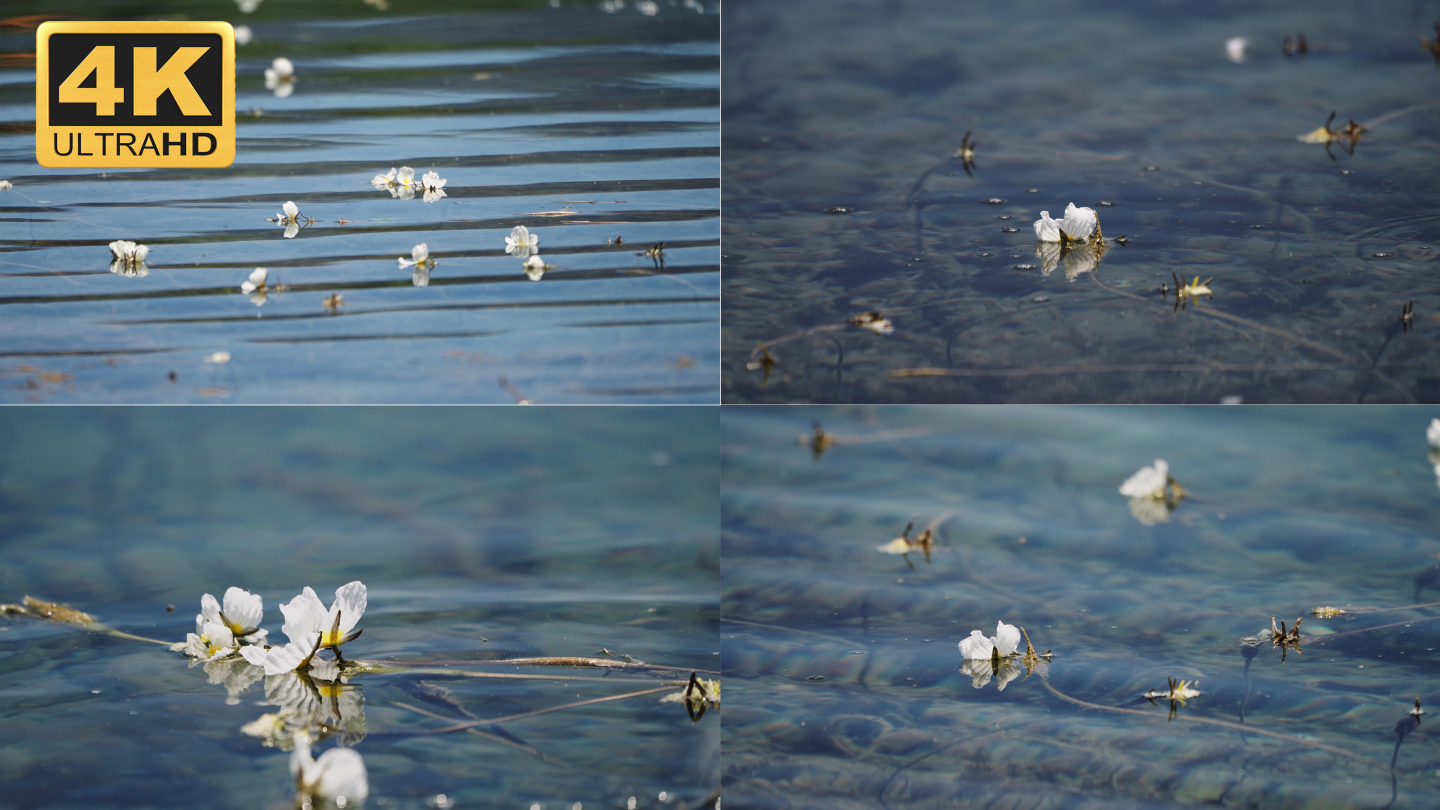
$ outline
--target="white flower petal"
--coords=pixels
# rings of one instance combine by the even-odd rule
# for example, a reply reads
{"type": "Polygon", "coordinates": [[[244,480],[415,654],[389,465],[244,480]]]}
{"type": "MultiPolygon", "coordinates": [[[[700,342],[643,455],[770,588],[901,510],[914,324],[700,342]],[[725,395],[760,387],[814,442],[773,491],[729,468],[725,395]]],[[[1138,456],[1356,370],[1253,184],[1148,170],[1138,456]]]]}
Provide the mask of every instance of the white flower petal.
{"type": "Polygon", "coordinates": [[[240,653],[246,662],[258,667],[265,667],[267,658],[267,652],[260,646],[249,645],[240,647],[240,653]]]}
{"type": "Polygon", "coordinates": [[[1072,203],[1068,204],[1064,218],[1058,227],[1073,241],[1082,241],[1089,238],[1096,228],[1098,221],[1097,213],[1089,207],[1077,207],[1072,203]]]}
{"type": "Polygon", "coordinates": [[[281,630],[294,642],[310,634],[319,634],[325,629],[323,625],[327,612],[315,592],[307,585],[301,593],[287,604],[280,604],[280,609],[286,620],[281,630]]]}
{"type": "Polygon", "coordinates": [[[1135,473],[1120,486],[1119,493],[1128,497],[1164,498],[1164,489],[1168,481],[1168,464],[1162,459],[1156,459],[1153,467],[1145,467],[1135,473]]]}
{"type": "Polygon", "coordinates": [[[997,632],[994,638],[995,645],[1001,656],[1007,656],[1016,652],[1021,638],[1021,634],[1017,627],[1000,621],[997,625],[997,632]]]}
{"type": "Polygon", "coordinates": [[[336,592],[336,598],[329,615],[329,620],[333,624],[335,612],[340,611],[340,631],[342,635],[353,629],[363,615],[367,605],[367,588],[361,581],[353,581],[340,587],[336,592]]]}
{"type": "Polygon", "coordinates": [[[286,226],[283,236],[285,238],[292,238],[298,234],[300,227],[298,223],[292,220],[286,226]]]}
{"type": "Polygon", "coordinates": [[[961,672],[972,677],[972,686],[977,689],[982,688],[990,681],[993,673],[991,662],[988,656],[984,659],[968,659],[962,663],[960,668],[961,672]]]}
{"type": "Polygon", "coordinates": [[[422,263],[428,259],[428,246],[425,242],[412,247],[412,257],[415,263],[422,263]]]}
{"type": "Polygon", "coordinates": [[[281,76],[291,76],[294,72],[294,67],[292,62],[284,57],[278,57],[273,60],[272,65],[273,70],[281,76]]]}
{"type": "Polygon", "coordinates": [[[1433,418],[1431,423],[1427,430],[1426,434],[1427,440],[1431,447],[1440,448],[1440,418],[1433,418]]]}
{"type": "Polygon", "coordinates": [[[1060,228],[1059,223],[1052,219],[1047,211],[1041,211],[1041,219],[1035,221],[1034,226],[1037,241],[1044,242],[1060,242],[1060,228]]]}
{"type": "Polygon", "coordinates": [[[314,798],[338,804],[335,800],[343,796],[347,803],[363,801],[368,795],[368,778],[361,754],[350,748],[338,747],[325,752],[318,759],[311,759],[308,743],[298,741],[291,758],[291,771],[303,791],[314,798]]]}
{"type": "Polygon", "coordinates": [[[414,176],[414,169],[410,167],[401,167],[398,171],[396,180],[402,185],[408,186],[413,184],[414,176]]]}
{"type": "Polygon", "coordinates": [[[203,632],[203,623],[220,623],[219,615],[221,610],[221,607],[217,600],[209,592],[202,595],[202,608],[201,612],[197,617],[197,632],[203,632]]]}
{"type": "Polygon", "coordinates": [[[409,267],[417,263],[404,257],[398,257],[399,268],[402,269],[409,267]]]}
{"type": "Polygon", "coordinates": [[[286,217],[293,218],[298,215],[299,211],[298,206],[292,201],[286,201],[282,207],[286,217]]]}
{"type": "Polygon", "coordinates": [[[271,647],[266,651],[265,664],[266,676],[278,675],[294,671],[299,664],[315,649],[315,644],[318,639],[318,632],[304,635],[282,647],[271,647]]]}
{"type": "Polygon", "coordinates": [[[263,614],[263,603],[261,597],[239,588],[232,586],[226,590],[224,601],[224,613],[233,633],[244,634],[257,628],[261,622],[263,614]]]}
{"type": "Polygon", "coordinates": [[[992,656],[992,651],[994,647],[992,640],[984,635],[983,631],[973,630],[970,636],[959,641],[959,648],[963,657],[967,659],[984,659],[988,661],[992,656]]]}

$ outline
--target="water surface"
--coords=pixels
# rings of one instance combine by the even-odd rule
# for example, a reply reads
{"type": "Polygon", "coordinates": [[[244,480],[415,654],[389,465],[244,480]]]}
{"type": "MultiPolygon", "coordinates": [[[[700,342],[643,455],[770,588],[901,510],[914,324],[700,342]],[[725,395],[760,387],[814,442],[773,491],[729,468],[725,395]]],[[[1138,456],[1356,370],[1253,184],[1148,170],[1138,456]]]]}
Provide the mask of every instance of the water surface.
{"type": "Polygon", "coordinates": [[[724,728],[726,802],[748,807],[1163,807],[1209,803],[1233,807],[1432,807],[1440,785],[1440,751],[1429,715],[1394,748],[1416,698],[1440,706],[1440,607],[1407,608],[1440,600],[1440,493],[1424,433],[1433,411],[1378,407],[1362,409],[834,408],[728,409],[724,416],[722,645],[730,698],[724,728]],[[994,636],[997,620],[1023,627],[1039,652],[1054,650],[1049,668],[976,687],[956,645],[975,628],[994,636]],[[1118,486],[1158,456],[1189,494],[1167,519],[1147,526],[1136,520],[1118,486]],[[910,536],[943,516],[930,562],[876,552],[914,521],[910,536]],[[1170,678],[1196,682],[1200,691],[1168,721],[1168,703],[1141,697],[1170,678]],[[1301,652],[1241,640],[1303,615],[1301,652]],[[837,443],[817,458],[795,439],[817,419],[837,443]],[[1317,606],[1349,607],[1354,615],[1320,619],[1308,614],[1317,606]]]}
{"type": "Polygon", "coordinates": [[[1228,4],[1023,2],[994,5],[907,0],[881,4],[816,2],[738,5],[727,15],[724,80],[725,280],[723,385],[727,402],[1214,402],[1233,396],[1252,402],[1433,402],[1439,400],[1440,216],[1434,211],[1440,66],[1420,46],[1440,8],[1433,2],[1228,4]],[[1096,259],[1082,251],[1052,261],[1037,255],[1033,224],[1044,210],[1059,218],[1069,203],[1096,209],[1105,238],[1128,237],[1096,259]],[[1337,129],[1351,120],[1368,127],[1354,151],[1297,142],[1335,111],[1337,129]],[[1212,294],[1173,312],[1175,275],[1210,283],[1212,294]],[[847,318],[873,309],[892,319],[896,331],[885,337],[845,326],[847,318]],[[750,363],[756,344],[794,336],[772,348],[778,364],[768,378],[750,363]],[[1251,41],[1243,64],[1228,61],[1224,42],[1238,36],[1251,41]],[[1304,31],[1308,53],[1285,57],[1282,40],[1304,31]],[[973,167],[953,158],[968,132],[976,143],[973,167]],[[1399,317],[1413,298],[1413,331],[1399,317]]]}
{"type": "Polygon", "coordinates": [[[40,14],[72,19],[217,19],[248,27],[253,38],[237,48],[237,160],[227,170],[48,170],[34,164],[34,30],[13,24],[0,30],[0,157],[14,189],[3,193],[0,232],[0,396],[5,401],[76,402],[588,402],[714,402],[718,305],[718,10],[713,3],[592,4],[531,2],[378,4],[270,2],[245,15],[231,1],[165,3],[6,3],[6,17],[40,14]],[[370,179],[402,165],[446,179],[443,200],[401,199],[371,186],[370,179]],[[505,249],[504,237],[520,224],[535,232],[548,270],[537,283],[505,249]],[[117,238],[151,246],[144,276],[112,274],[107,244],[117,238]],[[294,62],[296,78],[285,98],[267,89],[264,70],[282,55],[294,62]],[[316,221],[291,238],[269,221],[288,199],[316,221]],[[438,263],[425,279],[396,263],[422,242],[438,263]],[[252,300],[239,287],[257,265],[269,270],[269,296],[252,300]],[[664,264],[638,253],[664,242],[664,264]],[[223,367],[204,362],[217,351],[232,356],[223,367]]]}
{"type": "MultiPolygon", "coordinates": [[[[362,755],[371,779],[369,807],[390,808],[457,807],[587,807],[692,808],[719,784],[719,711],[692,722],[681,705],[658,702],[671,691],[586,705],[460,733],[426,734],[460,720],[509,716],[664,686],[670,675],[559,667],[483,667],[479,660],[542,656],[622,657],[689,670],[718,670],[717,424],[713,412],[555,409],[475,417],[455,410],[266,409],[252,412],[166,409],[27,409],[11,412],[0,426],[0,603],[28,595],[66,603],[125,633],[176,642],[193,630],[201,595],[239,586],[261,595],[271,643],[285,643],[278,606],[311,585],[328,607],[337,586],[358,578],[369,587],[361,637],[344,645],[347,658],[433,664],[427,672],[362,675],[341,707],[338,731],[317,744],[317,751],[348,744],[362,755]],[[528,679],[467,679],[466,670],[521,675],[528,679]]],[[[287,754],[239,731],[274,708],[265,679],[240,679],[235,692],[164,647],[30,619],[0,619],[0,710],[7,733],[0,743],[0,774],[8,807],[293,807],[287,754]]]]}

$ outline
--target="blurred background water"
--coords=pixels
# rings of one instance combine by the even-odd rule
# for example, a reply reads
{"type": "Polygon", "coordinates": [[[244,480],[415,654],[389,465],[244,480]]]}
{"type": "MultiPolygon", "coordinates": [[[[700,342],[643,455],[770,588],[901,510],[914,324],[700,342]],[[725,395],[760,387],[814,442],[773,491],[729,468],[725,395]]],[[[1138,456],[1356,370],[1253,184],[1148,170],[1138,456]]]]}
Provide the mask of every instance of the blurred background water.
{"type": "MultiPolygon", "coordinates": [[[[11,409],[0,427],[0,602],[18,602],[23,595],[64,602],[124,632],[174,642],[193,631],[201,595],[239,585],[262,596],[271,643],[285,643],[278,607],[310,584],[328,606],[336,587],[359,578],[370,590],[362,636],[344,647],[349,659],[456,662],[448,670],[480,670],[465,661],[528,656],[621,656],[688,669],[718,670],[718,417],[704,410],[560,409],[476,415],[451,409],[266,409],[258,411],[163,409],[11,409]]],[[[268,711],[263,678],[227,703],[227,689],[164,648],[24,618],[0,619],[0,774],[2,807],[292,807],[288,755],[238,731],[268,711]]],[[[719,783],[719,710],[692,724],[682,705],[658,703],[664,693],[595,704],[481,729],[492,736],[418,734],[466,718],[435,695],[444,693],[476,717],[493,718],[655,687],[658,676],[555,667],[486,669],[554,677],[549,680],[481,680],[441,674],[365,675],[354,680],[363,699],[363,739],[354,745],[369,769],[372,808],[477,807],[692,808],[719,783]],[[401,707],[402,702],[449,719],[435,720],[401,707]]]]}
{"type": "Polygon", "coordinates": [[[851,407],[726,408],[722,418],[722,641],[728,700],[723,739],[727,807],[870,807],[1139,808],[1211,803],[1232,807],[1435,807],[1440,790],[1440,743],[1429,715],[1414,729],[1407,714],[1418,696],[1431,711],[1440,704],[1440,608],[1395,609],[1440,601],[1440,494],[1425,434],[1433,408],[875,408],[851,407]],[[994,636],[997,620],[1024,627],[1038,652],[1055,651],[1046,681],[1039,672],[976,689],[956,645],[975,628],[994,636]],[[1124,480],[1159,457],[1190,495],[1162,522],[1144,526],[1116,490],[1124,480]],[[930,560],[876,553],[913,520],[917,530],[944,516],[930,560]],[[1302,652],[1242,644],[1273,618],[1291,623],[1301,615],[1302,652]],[[1140,698],[1169,678],[1197,681],[1200,692],[1167,723],[1168,705],[1140,698]],[[797,441],[814,419],[836,442],[817,457],[797,441]],[[1349,607],[1353,615],[1320,619],[1308,614],[1318,606],[1349,607]]]}
{"type": "Polygon", "coordinates": [[[1440,130],[1440,64],[1420,45],[1440,16],[1435,0],[1187,3],[1166,1],[957,3],[940,0],[846,3],[804,1],[728,6],[724,44],[724,286],[722,387],[727,402],[1213,402],[1236,395],[1250,402],[1440,402],[1440,215],[1434,207],[1440,130]],[[1067,260],[1052,269],[1036,253],[1033,224],[1043,210],[1060,217],[1068,203],[1095,208],[1106,238],[1128,237],[1096,263],[1067,260]],[[1335,111],[1336,130],[1351,120],[1368,127],[1355,149],[1297,142],[1335,111]],[[746,366],[757,343],[838,324],[841,328],[779,344],[772,375],[746,366]],[[1213,294],[1173,313],[1172,274],[1212,281],[1213,294]],[[879,337],[843,323],[871,309],[893,319],[895,334],[879,337]],[[972,167],[952,158],[969,132],[976,148],[972,167]],[[1241,63],[1227,59],[1226,41],[1248,39],[1241,63]],[[1307,51],[1286,57],[1283,42],[1304,33],[1307,51]],[[892,371],[941,368],[947,376],[894,377],[892,371]],[[1406,331],[1399,316],[1412,299],[1414,330],[1406,331]]]}
{"type": "Polygon", "coordinates": [[[12,0],[0,31],[0,176],[15,184],[0,200],[0,401],[83,402],[514,402],[716,402],[718,316],[718,4],[713,0],[595,3],[568,1],[266,2],[246,14],[230,0],[95,3],[12,0]],[[228,170],[42,169],[34,160],[34,27],[42,19],[161,19],[223,20],[246,28],[250,41],[237,47],[237,159],[228,170]],[[448,196],[435,202],[395,198],[370,180],[401,165],[440,174],[448,196]],[[529,227],[550,270],[533,283],[503,241],[517,224],[529,227]],[[152,247],[143,278],[110,273],[108,243],[117,238],[152,247]],[[396,262],[424,242],[437,263],[423,288],[396,262]],[[288,199],[316,221],[291,239],[269,221],[288,199]],[[267,89],[264,72],[278,56],[295,64],[288,97],[267,89]],[[257,265],[268,268],[271,294],[258,307],[239,287],[257,265]],[[636,254],[664,242],[665,263],[636,254]],[[202,362],[217,350],[231,353],[223,367],[202,362]],[[338,293],[344,304],[334,313],[323,302],[338,293]]]}

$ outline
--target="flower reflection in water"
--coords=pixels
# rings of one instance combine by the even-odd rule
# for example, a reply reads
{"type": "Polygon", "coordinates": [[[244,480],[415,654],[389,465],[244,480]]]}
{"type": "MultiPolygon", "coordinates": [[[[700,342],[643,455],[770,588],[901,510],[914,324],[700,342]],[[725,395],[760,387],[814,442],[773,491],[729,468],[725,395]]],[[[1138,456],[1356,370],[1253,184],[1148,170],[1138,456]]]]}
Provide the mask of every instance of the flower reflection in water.
{"type": "Polygon", "coordinates": [[[210,684],[224,685],[227,691],[226,705],[237,705],[240,701],[240,696],[253,684],[264,676],[263,668],[252,665],[245,658],[232,658],[213,660],[205,663],[204,668],[210,684]]]}
{"type": "Polygon", "coordinates": [[[1036,242],[1035,256],[1040,259],[1042,264],[1042,275],[1049,276],[1059,265],[1063,270],[1067,281],[1073,282],[1083,273],[1092,272],[1098,268],[1105,251],[1104,244],[1100,242],[1094,244],[1064,245],[1058,242],[1036,242]]]}

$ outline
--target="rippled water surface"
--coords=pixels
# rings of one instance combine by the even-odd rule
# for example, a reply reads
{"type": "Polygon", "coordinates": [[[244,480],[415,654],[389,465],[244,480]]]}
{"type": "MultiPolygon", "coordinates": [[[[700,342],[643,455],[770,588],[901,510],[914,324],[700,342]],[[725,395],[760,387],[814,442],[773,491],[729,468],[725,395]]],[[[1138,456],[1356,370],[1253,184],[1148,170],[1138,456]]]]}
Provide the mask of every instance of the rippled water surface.
{"type": "MultiPolygon", "coordinates": [[[[357,578],[369,586],[361,637],[344,645],[347,658],[430,667],[355,677],[340,697],[338,727],[316,751],[348,745],[362,755],[370,776],[370,808],[480,807],[693,808],[719,784],[719,710],[692,723],[681,704],[661,703],[673,674],[541,666],[484,666],[485,659],[543,656],[623,657],[689,671],[718,670],[717,419],[712,411],[558,410],[474,417],[453,411],[282,409],[249,412],[181,410],[15,410],[0,423],[0,603],[27,595],[69,604],[120,632],[173,642],[194,631],[201,595],[239,586],[261,595],[271,643],[285,643],[279,606],[312,585],[328,607],[336,587],[357,578]],[[429,734],[459,721],[525,714],[659,687],[661,691],[531,716],[466,732],[429,734]],[[519,677],[465,677],[465,671],[519,677]]],[[[287,754],[239,730],[281,704],[275,684],[253,677],[207,671],[162,646],[29,619],[0,617],[0,779],[5,807],[293,807],[287,754]]]]}
{"type": "Polygon", "coordinates": [[[94,402],[715,402],[718,306],[718,9],[713,0],[640,3],[267,2],[248,15],[228,2],[97,3],[8,1],[0,34],[0,160],[14,189],[0,193],[0,401],[94,402]],[[34,163],[34,33],[22,17],[33,14],[58,19],[217,19],[248,27],[253,39],[237,48],[237,160],[228,170],[47,170],[34,163]],[[441,175],[448,196],[435,202],[396,198],[369,180],[400,165],[441,175]],[[520,224],[539,236],[540,255],[550,268],[537,283],[505,249],[504,237],[520,224]],[[145,276],[112,274],[107,244],[120,238],[151,246],[145,276]],[[267,90],[264,69],[282,55],[294,63],[293,92],[282,98],[267,90]],[[288,199],[316,221],[291,238],[269,221],[288,199]],[[438,262],[426,280],[397,265],[420,242],[438,262]],[[257,265],[269,269],[268,296],[252,300],[239,287],[257,265]],[[638,254],[664,242],[663,263],[638,254]],[[227,365],[204,362],[217,351],[231,354],[227,365]]]}
{"type": "Polygon", "coordinates": [[[727,8],[724,81],[725,290],[722,380],[726,402],[1214,402],[1232,396],[1251,402],[1434,402],[1440,399],[1440,217],[1435,208],[1440,119],[1440,67],[1420,45],[1440,13],[1434,0],[1363,3],[968,3],[906,0],[889,3],[788,2],[727,8]],[[1059,218],[1069,203],[1096,209],[1109,250],[1037,257],[1033,223],[1044,210],[1059,218]],[[1337,130],[1352,120],[1367,128],[1354,150],[1296,141],[1324,124],[1333,110],[1337,130]],[[1175,275],[1209,283],[1212,294],[1173,312],[1175,275]],[[848,317],[873,309],[892,319],[895,333],[882,337],[845,324],[848,317]],[[1227,60],[1225,42],[1239,36],[1249,40],[1242,64],[1227,60]],[[1304,31],[1308,51],[1286,57],[1282,43],[1304,31]],[[768,341],[776,364],[768,375],[752,354],[768,341]],[[972,167],[956,157],[968,131],[976,144],[972,167]],[[1414,300],[1413,331],[1401,324],[1402,308],[1414,300]]]}
{"type": "Polygon", "coordinates": [[[1433,808],[1440,791],[1440,742],[1431,719],[1440,702],[1440,607],[1440,582],[1440,494],[1424,434],[1433,411],[1380,407],[1339,409],[728,409],[724,416],[722,645],[729,693],[724,729],[726,803],[746,807],[874,807],[1137,808],[1216,803],[1229,807],[1433,808]],[[977,628],[993,636],[998,620],[1023,627],[1039,652],[1053,650],[1053,662],[1004,682],[963,672],[957,642],[977,628]],[[1158,456],[1189,494],[1165,520],[1146,525],[1134,517],[1118,485],[1158,456]],[[932,525],[939,539],[928,560],[877,553],[913,520],[910,538],[932,525]],[[1167,722],[1168,702],[1141,697],[1170,678],[1197,682],[1199,691],[1167,722]],[[1274,648],[1268,639],[1271,617],[1291,623],[1302,615],[1300,650],[1274,648]],[[818,459],[795,439],[814,419],[836,440],[818,459]],[[1348,608],[1351,614],[1320,619],[1308,612],[1321,605],[1348,608]],[[1408,714],[1418,696],[1429,711],[1417,729],[1408,714]],[[1266,639],[1253,647],[1241,642],[1264,628],[1266,639]]]}

